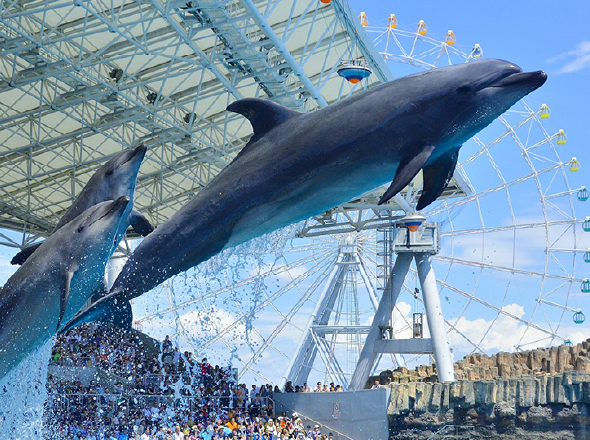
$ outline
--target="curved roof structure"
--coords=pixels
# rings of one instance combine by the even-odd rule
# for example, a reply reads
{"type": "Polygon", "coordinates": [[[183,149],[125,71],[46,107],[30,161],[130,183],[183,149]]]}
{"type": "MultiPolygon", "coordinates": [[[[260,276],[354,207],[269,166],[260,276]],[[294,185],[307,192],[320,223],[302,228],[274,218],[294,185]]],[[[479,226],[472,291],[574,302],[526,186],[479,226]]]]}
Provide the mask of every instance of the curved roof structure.
{"type": "Polygon", "coordinates": [[[17,243],[4,236],[6,245],[21,246],[50,232],[98,166],[120,150],[144,143],[150,148],[139,174],[135,206],[156,225],[168,218],[225,167],[247,142],[252,130],[245,118],[224,111],[228,104],[243,97],[259,96],[302,111],[312,111],[351,93],[393,77],[377,53],[345,0],[333,0],[329,5],[316,0],[168,0],[123,0],[101,1],[79,0],[17,0],[1,4],[0,16],[0,227],[24,232],[24,243],[17,243]],[[340,61],[363,56],[368,60],[374,74],[355,86],[343,80],[336,73],[340,61]]]}

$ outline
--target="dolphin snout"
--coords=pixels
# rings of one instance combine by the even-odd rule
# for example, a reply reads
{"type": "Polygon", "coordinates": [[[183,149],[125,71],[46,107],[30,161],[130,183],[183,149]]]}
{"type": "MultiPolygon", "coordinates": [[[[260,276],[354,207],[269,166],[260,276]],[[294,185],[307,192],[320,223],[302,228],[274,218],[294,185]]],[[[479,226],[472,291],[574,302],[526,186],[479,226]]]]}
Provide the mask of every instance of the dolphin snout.
{"type": "Polygon", "coordinates": [[[114,168],[118,168],[126,163],[138,161],[140,164],[145,156],[147,151],[147,147],[145,144],[141,144],[132,150],[126,150],[120,155],[114,168]]]}
{"type": "Polygon", "coordinates": [[[130,201],[130,197],[125,195],[120,197],[114,201],[112,203],[107,211],[101,218],[108,216],[110,214],[121,212],[123,212],[125,208],[126,208],[130,201]]]}
{"type": "Polygon", "coordinates": [[[490,87],[499,87],[522,86],[529,86],[537,88],[544,84],[547,79],[547,74],[543,71],[525,72],[521,72],[513,73],[503,78],[499,81],[491,85],[490,87]]]}
{"type": "Polygon", "coordinates": [[[142,155],[142,157],[146,154],[147,150],[147,146],[145,144],[141,144],[135,148],[134,151],[134,156],[138,155],[142,155]]]}
{"type": "Polygon", "coordinates": [[[128,204],[130,201],[130,197],[125,195],[120,197],[116,200],[115,200],[112,209],[111,207],[111,211],[115,211],[117,210],[126,208],[128,204]]]}

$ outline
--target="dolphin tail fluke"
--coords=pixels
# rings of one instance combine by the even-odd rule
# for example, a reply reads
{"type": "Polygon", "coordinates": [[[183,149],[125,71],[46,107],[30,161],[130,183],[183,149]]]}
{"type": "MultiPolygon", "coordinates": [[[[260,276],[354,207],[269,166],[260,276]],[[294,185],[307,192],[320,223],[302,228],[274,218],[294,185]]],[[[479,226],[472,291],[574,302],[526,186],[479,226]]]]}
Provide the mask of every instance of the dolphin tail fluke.
{"type": "Polygon", "coordinates": [[[78,313],[65,325],[59,330],[59,333],[64,333],[72,328],[82,324],[96,321],[99,318],[104,315],[116,304],[116,299],[110,295],[100,299],[100,300],[86,306],[78,313]]]}
{"type": "MultiPolygon", "coordinates": [[[[124,330],[130,329],[133,321],[133,317],[131,305],[129,301],[119,301],[115,306],[103,307],[103,313],[92,320],[95,322],[112,324],[124,330]]],[[[109,294],[109,290],[106,279],[103,279],[103,283],[96,289],[91,298],[90,306],[109,294]]]]}
{"type": "Polygon", "coordinates": [[[139,234],[145,237],[146,236],[151,233],[154,229],[147,218],[139,212],[137,210],[133,209],[130,214],[129,221],[134,231],[139,234]]]}
{"type": "Polygon", "coordinates": [[[132,310],[129,301],[122,301],[118,299],[112,294],[111,294],[91,304],[83,309],[62,328],[58,333],[63,333],[75,327],[84,323],[95,322],[112,324],[126,330],[131,328],[132,320],[132,310]]]}
{"type": "Polygon", "coordinates": [[[104,323],[108,323],[118,327],[124,330],[129,330],[132,328],[133,318],[132,308],[129,301],[124,301],[117,305],[116,309],[97,319],[98,322],[104,323]]]}
{"type": "Polygon", "coordinates": [[[12,258],[11,263],[13,265],[22,265],[37,249],[42,243],[37,243],[37,244],[30,246],[27,247],[22,250],[18,253],[12,258]]]}
{"type": "Polygon", "coordinates": [[[95,290],[92,294],[88,304],[91,305],[96,302],[100,299],[108,295],[109,291],[106,278],[104,276],[102,280],[102,281],[95,290]]]}
{"type": "Polygon", "coordinates": [[[434,149],[434,145],[430,145],[421,149],[421,151],[417,154],[401,161],[396,172],[396,174],[390,186],[380,199],[378,203],[380,205],[385,203],[401,191],[405,187],[406,187],[427,162],[431,154],[434,149]]]}
{"type": "Polygon", "coordinates": [[[424,181],[422,194],[417,205],[417,210],[421,210],[436,200],[442,193],[447,186],[453,175],[457,162],[460,146],[451,150],[446,154],[439,158],[435,161],[424,166],[423,171],[423,181],[424,181]]]}

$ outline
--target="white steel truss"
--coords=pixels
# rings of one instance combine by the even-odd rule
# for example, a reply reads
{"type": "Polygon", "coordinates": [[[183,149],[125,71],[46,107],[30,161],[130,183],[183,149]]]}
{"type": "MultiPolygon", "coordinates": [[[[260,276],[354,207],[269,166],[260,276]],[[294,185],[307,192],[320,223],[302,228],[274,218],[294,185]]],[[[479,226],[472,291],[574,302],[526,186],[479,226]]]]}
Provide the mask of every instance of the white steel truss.
{"type": "Polygon", "coordinates": [[[69,0],[20,0],[0,2],[0,166],[0,227],[24,232],[22,241],[3,236],[3,245],[20,246],[49,233],[97,167],[118,151],[144,143],[150,148],[138,179],[135,204],[156,226],[169,217],[226,166],[245,144],[252,130],[244,118],[225,112],[227,104],[244,97],[260,96],[301,111],[312,111],[391,77],[388,68],[373,50],[362,27],[355,21],[345,0],[335,0],[329,6],[315,0],[195,0],[189,1],[131,0],[105,1],[69,0]],[[363,55],[377,73],[355,87],[335,73],[340,60],[363,55]]]}

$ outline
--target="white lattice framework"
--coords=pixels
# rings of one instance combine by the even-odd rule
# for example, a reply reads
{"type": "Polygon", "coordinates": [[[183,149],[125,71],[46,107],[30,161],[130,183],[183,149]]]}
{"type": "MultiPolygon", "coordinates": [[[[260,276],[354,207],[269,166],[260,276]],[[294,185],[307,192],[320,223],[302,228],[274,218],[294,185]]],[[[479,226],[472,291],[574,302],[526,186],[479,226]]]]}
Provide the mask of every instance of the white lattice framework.
{"type": "Polygon", "coordinates": [[[20,247],[50,232],[97,167],[118,151],[144,142],[150,148],[139,177],[135,204],[156,226],[166,219],[212,179],[240,151],[252,131],[247,120],[224,111],[229,102],[245,97],[260,96],[302,111],[312,111],[364,87],[369,87],[391,76],[352,14],[346,1],[334,1],[329,6],[315,0],[158,1],[88,1],[84,0],[42,1],[17,0],[0,2],[0,227],[24,232],[22,241],[3,235],[2,244],[20,247]],[[340,79],[335,71],[341,60],[361,55],[367,58],[376,74],[356,87],[340,79]]]}

